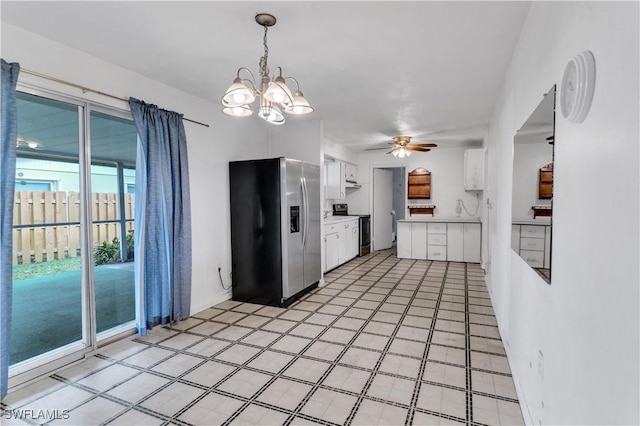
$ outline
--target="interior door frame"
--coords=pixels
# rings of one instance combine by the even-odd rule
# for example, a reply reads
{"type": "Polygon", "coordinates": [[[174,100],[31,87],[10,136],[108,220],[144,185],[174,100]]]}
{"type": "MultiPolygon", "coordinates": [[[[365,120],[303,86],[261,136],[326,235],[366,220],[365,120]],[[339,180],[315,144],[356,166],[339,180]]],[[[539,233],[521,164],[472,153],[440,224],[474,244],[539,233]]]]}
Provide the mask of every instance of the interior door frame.
{"type": "MultiPolygon", "coordinates": [[[[369,176],[369,210],[371,213],[370,231],[371,235],[371,247],[373,252],[375,234],[375,230],[374,197],[374,169],[393,169],[397,168],[401,169],[404,168],[406,173],[406,164],[390,163],[383,163],[381,164],[370,165],[369,176]]],[[[407,203],[406,193],[404,199],[403,207],[406,213],[407,203]]]]}

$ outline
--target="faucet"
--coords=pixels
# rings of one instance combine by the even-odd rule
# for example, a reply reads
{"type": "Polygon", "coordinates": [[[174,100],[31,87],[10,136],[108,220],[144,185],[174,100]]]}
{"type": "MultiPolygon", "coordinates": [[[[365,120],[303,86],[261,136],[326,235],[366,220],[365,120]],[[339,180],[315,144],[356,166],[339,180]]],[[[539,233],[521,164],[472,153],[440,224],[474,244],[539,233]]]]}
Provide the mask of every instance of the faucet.
{"type": "Polygon", "coordinates": [[[325,220],[328,216],[328,214],[332,211],[328,210],[324,210],[323,213],[323,218],[325,218],[325,220]]]}

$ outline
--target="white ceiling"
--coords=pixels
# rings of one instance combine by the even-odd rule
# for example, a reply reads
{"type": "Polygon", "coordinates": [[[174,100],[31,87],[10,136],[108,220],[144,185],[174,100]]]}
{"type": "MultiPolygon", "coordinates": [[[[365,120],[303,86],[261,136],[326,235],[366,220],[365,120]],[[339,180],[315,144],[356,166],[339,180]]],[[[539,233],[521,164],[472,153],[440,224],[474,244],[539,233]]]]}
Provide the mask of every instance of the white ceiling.
{"type": "Polygon", "coordinates": [[[235,76],[237,68],[244,66],[257,73],[262,49],[263,28],[254,22],[255,12],[268,12],[278,17],[277,25],[269,30],[269,60],[271,70],[280,65],[286,74],[297,78],[306,97],[315,108],[315,112],[303,119],[324,120],[326,138],[356,150],[382,145],[396,135],[404,134],[414,136],[414,142],[435,142],[442,146],[464,146],[482,139],[529,6],[529,2],[433,2],[354,1],[224,2],[18,2],[2,1],[2,20],[205,99],[218,103],[235,76]]]}

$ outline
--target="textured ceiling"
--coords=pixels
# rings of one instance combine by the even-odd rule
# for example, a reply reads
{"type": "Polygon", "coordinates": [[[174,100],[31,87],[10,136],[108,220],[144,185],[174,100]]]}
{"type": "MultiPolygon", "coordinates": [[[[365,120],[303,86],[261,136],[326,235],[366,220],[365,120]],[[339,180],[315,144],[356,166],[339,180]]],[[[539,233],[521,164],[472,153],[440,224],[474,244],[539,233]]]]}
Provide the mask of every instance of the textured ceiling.
{"type": "Polygon", "coordinates": [[[529,2],[334,2],[330,1],[264,2],[16,2],[2,1],[2,20],[200,97],[217,103],[241,66],[248,67],[256,74],[262,50],[263,29],[254,22],[255,12],[270,12],[278,18],[277,25],[269,30],[270,67],[282,66],[285,75],[297,77],[305,95],[316,111],[303,120],[324,120],[325,138],[357,150],[384,145],[392,136],[403,134],[413,136],[415,142],[435,142],[443,146],[464,146],[482,139],[529,6],[529,2]]]}

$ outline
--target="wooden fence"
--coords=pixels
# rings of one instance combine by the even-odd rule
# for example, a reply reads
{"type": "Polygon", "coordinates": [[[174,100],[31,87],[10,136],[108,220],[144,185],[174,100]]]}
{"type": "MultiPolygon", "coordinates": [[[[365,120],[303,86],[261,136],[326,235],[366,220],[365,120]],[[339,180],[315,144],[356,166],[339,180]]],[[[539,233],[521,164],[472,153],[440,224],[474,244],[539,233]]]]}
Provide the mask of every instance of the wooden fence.
{"type": "MultiPolygon", "coordinates": [[[[16,191],[14,199],[14,225],[34,225],[13,229],[13,264],[36,263],[80,255],[80,224],[68,224],[80,221],[80,197],[78,192],[24,191],[16,191]]],[[[92,193],[92,221],[118,220],[117,193],[92,193]]],[[[105,241],[111,242],[115,238],[120,239],[119,229],[121,225],[117,222],[92,224],[93,242],[95,246],[105,241]]],[[[125,218],[134,218],[134,194],[125,194],[125,218]]],[[[133,231],[133,222],[126,222],[126,231],[133,231]]]]}

